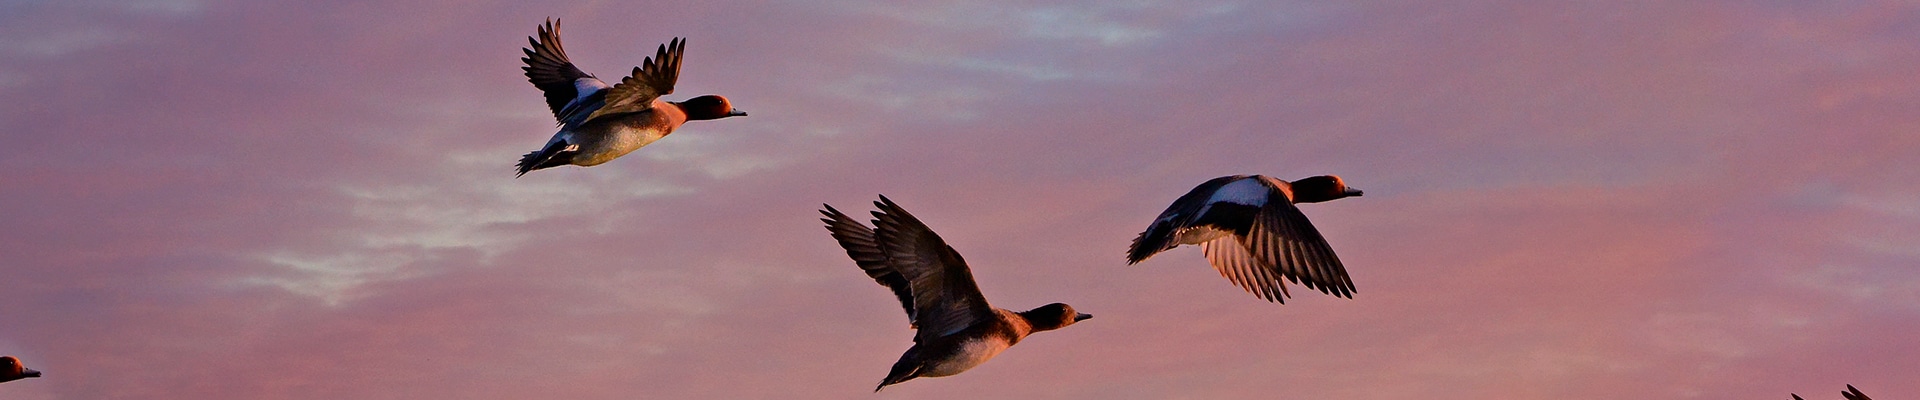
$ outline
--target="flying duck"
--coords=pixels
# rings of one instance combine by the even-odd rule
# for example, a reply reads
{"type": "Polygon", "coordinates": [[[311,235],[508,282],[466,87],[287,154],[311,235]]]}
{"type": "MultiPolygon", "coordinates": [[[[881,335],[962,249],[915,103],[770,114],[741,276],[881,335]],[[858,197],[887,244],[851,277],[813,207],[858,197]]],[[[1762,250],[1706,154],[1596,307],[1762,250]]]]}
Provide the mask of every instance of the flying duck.
{"type": "Polygon", "coordinates": [[[1232,175],[1209,180],[1179,198],[1133,241],[1128,253],[1129,265],[1140,262],[1156,254],[1183,244],[1198,244],[1214,269],[1233,283],[1260,298],[1279,303],[1290,296],[1282,282],[1282,278],[1331,295],[1350,298],[1354,287],[1345,269],[1327,242],[1294,204],[1321,202],[1364,194],[1361,190],[1350,188],[1336,175],[1317,176],[1289,182],[1261,175],[1232,175]]]}
{"type": "Polygon", "coordinates": [[[1052,303],[1020,313],[990,306],[978,288],[967,265],[958,253],[920,221],[882,195],[874,204],[879,211],[872,212],[874,228],[869,228],[828,205],[821,212],[827,229],[859,267],[870,277],[893,292],[904,308],[912,328],[917,330],[913,345],[901,356],[875,390],[919,377],[938,377],[955,375],[981,364],[1035,332],[1058,329],[1092,317],[1062,303],[1052,303]]]}
{"type": "Polygon", "coordinates": [[[41,372],[26,368],[21,364],[17,358],[10,356],[0,356],[0,382],[7,382],[27,378],[36,378],[41,376],[41,372]]]}
{"type": "Polygon", "coordinates": [[[664,137],[687,121],[717,119],[748,114],[732,107],[726,98],[716,95],[704,95],[681,102],[664,101],[660,96],[672,93],[680,69],[685,40],[675,37],[618,84],[610,86],[596,77],[583,72],[570,62],[561,45],[557,21],[550,19],[538,28],[538,37],[528,37],[532,48],[523,48],[526,75],[531,83],[543,92],[560,128],[543,147],[522,157],[517,165],[517,178],[530,171],[564,165],[595,166],[624,155],[664,137]]]}

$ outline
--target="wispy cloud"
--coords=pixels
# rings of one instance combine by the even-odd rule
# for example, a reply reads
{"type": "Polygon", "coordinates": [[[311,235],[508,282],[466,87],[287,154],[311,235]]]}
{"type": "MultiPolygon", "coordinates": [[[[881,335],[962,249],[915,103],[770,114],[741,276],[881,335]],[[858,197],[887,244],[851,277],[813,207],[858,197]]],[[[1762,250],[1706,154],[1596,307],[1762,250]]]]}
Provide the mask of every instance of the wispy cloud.
{"type": "Polygon", "coordinates": [[[1909,7],[1901,4],[1573,4],[1524,2],[1289,4],[1236,2],[916,5],[872,2],[644,4],[240,4],[154,0],[146,3],[0,3],[0,140],[0,253],[9,255],[0,279],[0,353],[20,355],[49,377],[5,384],[9,398],[844,398],[867,393],[911,340],[897,305],[845,258],[814,220],[820,202],[858,211],[882,192],[912,210],[966,257],[993,304],[1016,309],[1061,300],[1101,318],[1038,336],[969,373],[888,388],[888,396],[935,398],[1231,398],[1284,393],[1297,397],[1474,398],[1765,397],[1852,382],[1894,399],[1920,389],[1903,377],[1920,352],[1902,344],[1920,324],[1919,244],[1920,170],[1905,167],[1920,150],[1911,111],[1920,99],[1909,7]],[[1345,260],[1360,290],[1352,301],[1302,293],[1281,307],[1239,292],[1185,248],[1127,267],[1120,250],[1165,204],[1205,178],[1243,172],[1290,178],[1339,173],[1369,196],[1302,207],[1345,260]],[[548,169],[515,180],[507,167],[553,132],[549,113],[519,73],[517,49],[545,16],[564,17],[575,60],[609,79],[667,36],[694,37],[676,98],[722,93],[753,116],[692,123],[665,140],[601,167],[548,169]]]}

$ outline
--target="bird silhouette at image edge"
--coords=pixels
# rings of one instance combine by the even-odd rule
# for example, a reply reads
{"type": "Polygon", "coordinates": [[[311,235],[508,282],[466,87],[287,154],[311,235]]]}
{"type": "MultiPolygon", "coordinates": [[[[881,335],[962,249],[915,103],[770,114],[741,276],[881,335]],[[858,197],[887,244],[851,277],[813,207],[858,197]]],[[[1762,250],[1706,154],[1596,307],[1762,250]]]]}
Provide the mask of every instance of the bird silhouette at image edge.
{"type": "MultiPolygon", "coordinates": [[[[1840,392],[1845,400],[1872,400],[1852,385],[1848,384],[1846,391],[1840,392]]],[[[1798,395],[1790,393],[1793,400],[1805,400],[1798,395]]]]}

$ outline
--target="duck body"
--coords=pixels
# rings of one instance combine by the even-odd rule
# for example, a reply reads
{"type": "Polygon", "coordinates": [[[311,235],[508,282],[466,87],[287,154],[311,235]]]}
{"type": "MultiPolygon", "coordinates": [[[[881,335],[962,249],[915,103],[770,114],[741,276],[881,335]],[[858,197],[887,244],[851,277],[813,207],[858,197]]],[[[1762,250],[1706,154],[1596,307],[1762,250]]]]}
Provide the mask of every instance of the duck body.
{"type": "Polygon", "coordinates": [[[529,171],[566,165],[591,166],[602,164],[632,152],[667,136],[686,121],[686,114],[678,105],[657,99],[654,106],[645,110],[586,121],[572,121],[556,133],[541,150],[526,154],[521,162],[529,171]]]}
{"type": "Polygon", "coordinates": [[[987,323],[977,324],[954,334],[941,337],[910,347],[894,365],[885,381],[897,383],[916,377],[941,377],[955,375],[982,364],[1009,348],[1031,333],[1031,325],[1017,314],[1003,309],[995,309],[997,318],[987,323]]]}
{"type": "Polygon", "coordinates": [[[956,375],[985,363],[1035,332],[1056,329],[1090,318],[1091,315],[1078,313],[1064,303],[1054,303],[1024,312],[1014,312],[1004,309],[993,309],[995,318],[973,324],[953,333],[928,338],[916,337],[916,343],[903,354],[875,390],[920,377],[942,377],[956,375]]]}

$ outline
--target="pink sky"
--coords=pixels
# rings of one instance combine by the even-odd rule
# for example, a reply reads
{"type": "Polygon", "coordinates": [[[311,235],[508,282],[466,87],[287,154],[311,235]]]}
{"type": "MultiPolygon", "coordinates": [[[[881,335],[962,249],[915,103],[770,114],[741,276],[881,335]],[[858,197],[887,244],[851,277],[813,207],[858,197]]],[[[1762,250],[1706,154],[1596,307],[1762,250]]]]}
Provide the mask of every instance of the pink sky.
{"type": "Polygon", "coordinates": [[[1920,140],[1920,7],[1906,2],[1379,2],[977,2],[933,7],[853,0],[777,2],[265,2],[72,0],[0,2],[0,214],[0,348],[47,376],[0,385],[5,399],[632,399],[1326,398],[1409,399],[1831,398],[1849,382],[1878,399],[1920,399],[1920,140]],[[855,267],[816,220],[820,202],[861,213],[882,192],[919,216],[965,255],[990,302],[1014,310],[1063,301],[1097,318],[1031,338],[983,366],[954,377],[916,380],[868,394],[912,339],[896,302],[855,267]],[[1343,258],[1359,290],[1351,301],[1297,290],[1286,306],[1264,303],[1220,278],[1191,247],[1125,266],[1128,241],[1174,198],[1212,176],[1259,173],[1289,179],[1336,172],[1367,196],[1302,207],[1343,258]],[[615,79],[672,36],[690,38],[675,100],[717,92],[753,116],[690,124],[669,138],[602,167],[542,170],[514,180],[510,165],[553,133],[550,113],[519,71],[519,48],[545,17],[562,17],[569,53],[584,70],[615,79]]]}

